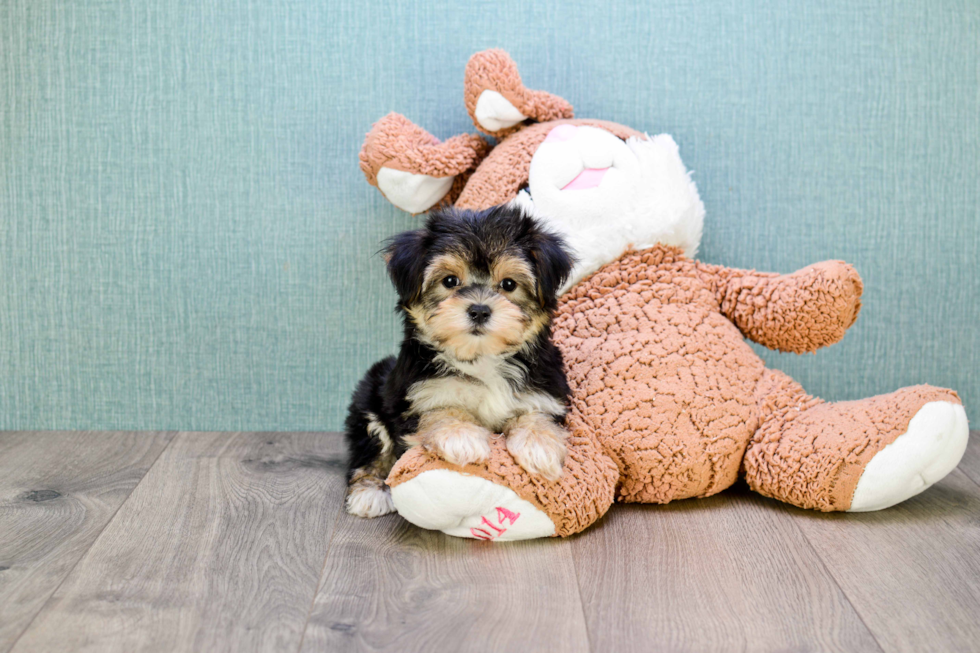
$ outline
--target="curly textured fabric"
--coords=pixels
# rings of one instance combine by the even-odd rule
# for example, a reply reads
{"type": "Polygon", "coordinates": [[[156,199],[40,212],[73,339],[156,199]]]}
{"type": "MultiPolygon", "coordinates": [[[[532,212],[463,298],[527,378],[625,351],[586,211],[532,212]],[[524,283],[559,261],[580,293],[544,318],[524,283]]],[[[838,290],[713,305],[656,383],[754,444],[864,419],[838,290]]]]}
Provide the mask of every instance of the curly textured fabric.
{"type": "Polygon", "coordinates": [[[575,287],[564,299],[555,322],[555,337],[564,354],[575,399],[572,410],[594,429],[603,446],[620,468],[619,501],[659,502],[713,494],[733,484],[741,468],[750,486],[757,492],[807,509],[848,510],[859,478],[871,458],[908,429],[909,420],[930,401],[960,402],[955,392],[921,385],[858,401],[829,404],[805,394],[801,386],[785,374],[768,369],[741,336],[788,351],[807,352],[837,342],[853,322],[860,307],[861,280],[851,266],[837,261],[818,263],[786,276],[705,265],[685,258],[678,250],[661,246],[626,255],[575,287]]]}
{"type": "Polygon", "coordinates": [[[842,261],[827,261],[814,264],[788,275],[747,271],[697,263],[703,279],[712,287],[719,299],[722,313],[736,324],[743,333],[752,340],[769,348],[787,352],[808,353],[839,341],[856,320],[861,307],[862,281],[854,268],[842,261]]]}
{"type": "Polygon", "coordinates": [[[468,61],[465,72],[464,91],[465,106],[477,129],[493,137],[501,139],[521,129],[521,124],[495,131],[490,131],[480,124],[476,116],[476,108],[480,95],[486,90],[491,90],[499,93],[524,115],[539,122],[572,118],[574,114],[571,104],[562,98],[546,92],[527,89],[523,84],[516,64],[505,51],[498,49],[491,49],[474,54],[468,61]]]}
{"type": "Polygon", "coordinates": [[[721,314],[715,292],[702,281],[699,268],[676,249],[658,246],[640,253],[630,253],[581,282],[566,295],[555,319],[555,339],[563,351],[574,398],[573,411],[593,428],[604,449],[618,465],[621,477],[616,497],[621,501],[663,503],[677,499],[715,494],[731,485],[737,478],[744,450],[758,423],[754,390],[765,369],[761,360],[744,341],[736,326],[721,314]]]}
{"type": "Polygon", "coordinates": [[[910,419],[927,403],[934,401],[961,402],[955,391],[923,385],[908,387],[892,393],[855,401],[828,403],[808,395],[796,381],[778,370],[767,370],[756,391],[760,412],[761,425],[752,438],[744,458],[744,473],[750,488],[759,493],[804,508],[826,511],[848,510],[859,479],[872,457],[894,441],[908,429],[910,419]]]}
{"type": "Polygon", "coordinates": [[[506,449],[503,437],[491,440],[491,455],[486,463],[480,465],[454,466],[420,447],[414,447],[401,457],[387,479],[388,486],[394,487],[411,480],[423,472],[435,469],[447,469],[477,476],[512,489],[521,497],[546,513],[555,524],[555,536],[566,536],[579,532],[600,518],[613,502],[615,488],[619,474],[614,464],[600,450],[591,430],[584,427],[578,419],[571,415],[568,422],[569,431],[568,450],[563,475],[558,481],[552,482],[529,474],[517,464],[506,449]]]}

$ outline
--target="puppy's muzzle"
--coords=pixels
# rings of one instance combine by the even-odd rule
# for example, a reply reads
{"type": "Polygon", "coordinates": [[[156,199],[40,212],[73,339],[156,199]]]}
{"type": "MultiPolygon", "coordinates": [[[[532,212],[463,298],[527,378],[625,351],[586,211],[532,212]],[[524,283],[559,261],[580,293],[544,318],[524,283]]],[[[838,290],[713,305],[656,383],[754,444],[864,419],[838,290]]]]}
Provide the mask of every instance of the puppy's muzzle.
{"type": "Polygon", "coordinates": [[[489,306],[485,304],[473,304],[467,309],[467,314],[471,322],[476,326],[482,326],[490,319],[492,312],[489,306]]]}

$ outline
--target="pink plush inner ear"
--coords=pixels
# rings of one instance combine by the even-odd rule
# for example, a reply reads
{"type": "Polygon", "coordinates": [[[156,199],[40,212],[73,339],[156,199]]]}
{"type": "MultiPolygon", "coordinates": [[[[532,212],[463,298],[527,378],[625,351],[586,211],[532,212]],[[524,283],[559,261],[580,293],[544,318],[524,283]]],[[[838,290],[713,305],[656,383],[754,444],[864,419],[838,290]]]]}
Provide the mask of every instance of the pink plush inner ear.
{"type": "Polygon", "coordinates": [[[586,168],[571,181],[562,188],[562,190],[580,190],[598,187],[601,181],[609,168],[594,169],[590,168],[586,168]]]}

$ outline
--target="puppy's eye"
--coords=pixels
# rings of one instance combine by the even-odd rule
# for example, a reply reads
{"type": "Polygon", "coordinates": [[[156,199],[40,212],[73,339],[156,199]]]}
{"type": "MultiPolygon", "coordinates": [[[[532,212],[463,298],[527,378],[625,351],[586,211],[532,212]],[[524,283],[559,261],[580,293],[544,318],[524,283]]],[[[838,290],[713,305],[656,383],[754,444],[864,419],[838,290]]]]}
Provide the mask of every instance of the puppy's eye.
{"type": "Polygon", "coordinates": [[[514,280],[509,278],[506,278],[500,282],[500,288],[506,292],[512,292],[517,288],[517,284],[514,280]]]}
{"type": "Polygon", "coordinates": [[[446,288],[454,288],[460,284],[458,277],[450,275],[452,276],[448,276],[442,280],[442,285],[446,288]]]}

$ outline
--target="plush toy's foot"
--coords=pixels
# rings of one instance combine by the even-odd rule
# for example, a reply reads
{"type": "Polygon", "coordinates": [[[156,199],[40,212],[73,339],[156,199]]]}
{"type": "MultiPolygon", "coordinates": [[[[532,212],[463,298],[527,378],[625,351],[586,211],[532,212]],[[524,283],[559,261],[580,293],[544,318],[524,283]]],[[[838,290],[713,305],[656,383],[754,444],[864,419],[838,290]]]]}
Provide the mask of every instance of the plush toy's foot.
{"type": "Polygon", "coordinates": [[[956,467],[965,452],[968,440],[968,423],[963,405],[942,401],[926,403],[909,422],[908,430],[874,456],[865,469],[856,487],[849,512],[875,511],[890,507],[920,493],[944,477],[956,467]]]}
{"type": "Polygon", "coordinates": [[[572,415],[568,421],[567,452],[561,477],[554,481],[530,473],[519,465],[508,451],[503,438],[492,439],[490,455],[486,462],[461,467],[452,465],[422,446],[413,447],[397,461],[387,479],[395,507],[402,516],[422,528],[438,530],[454,536],[499,541],[526,539],[550,536],[566,536],[579,532],[604,514],[612,503],[619,474],[616,464],[599,450],[596,440],[572,415]]]}
{"type": "Polygon", "coordinates": [[[742,459],[747,484],[758,493],[804,508],[826,511],[864,511],[882,509],[896,504],[926,489],[951,471],[963,456],[968,436],[966,416],[957,394],[952,390],[922,385],[903,388],[894,392],[860,400],[828,403],[807,394],[798,383],[778,370],[766,370],[758,388],[761,422],[742,459]]]}
{"type": "Polygon", "coordinates": [[[394,506],[405,519],[422,528],[441,531],[452,536],[495,541],[507,541],[545,537],[555,535],[555,525],[548,515],[517,495],[513,490],[479,477],[446,469],[431,469],[391,489],[394,506]]]}

